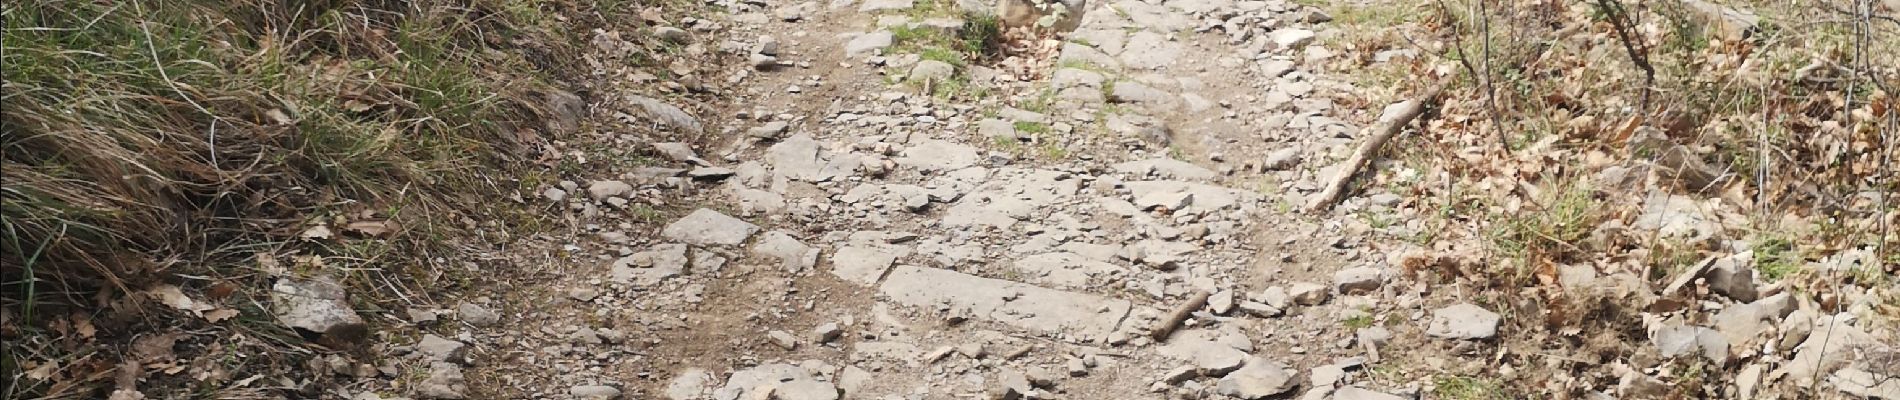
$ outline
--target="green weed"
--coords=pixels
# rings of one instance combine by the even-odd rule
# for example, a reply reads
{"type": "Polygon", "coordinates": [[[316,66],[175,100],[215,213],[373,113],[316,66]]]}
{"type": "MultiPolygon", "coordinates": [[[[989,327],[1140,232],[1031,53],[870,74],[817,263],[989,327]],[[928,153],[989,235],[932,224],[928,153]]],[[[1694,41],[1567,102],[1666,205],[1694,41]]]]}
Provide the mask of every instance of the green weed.
{"type": "Polygon", "coordinates": [[[1457,376],[1441,377],[1434,381],[1435,389],[1431,392],[1439,398],[1449,400],[1502,400],[1510,398],[1504,390],[1502,384],[1494,380],[1482,378],[1457,376]]]}

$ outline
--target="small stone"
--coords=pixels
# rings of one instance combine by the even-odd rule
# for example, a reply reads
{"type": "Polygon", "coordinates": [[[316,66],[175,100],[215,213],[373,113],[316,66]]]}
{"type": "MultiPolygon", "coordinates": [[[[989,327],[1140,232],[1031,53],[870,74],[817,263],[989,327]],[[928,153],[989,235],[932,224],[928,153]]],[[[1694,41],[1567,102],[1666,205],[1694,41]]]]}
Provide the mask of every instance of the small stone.
{"type": "Polygon", "coordinates": [[[787,382],[782,382],[771,391],[771,398],[781,400],[837,400],[841,398],[837,388],[833,383],[819,381],[812,379],[795,379],[787,382]]]}
{"type": "Polygon", "coordinates": [[[1136,199],[1134,204],[1144,210],[1150,210],[1158,208],[1169,210],[1182,210],[1193,202],[1193,194],[1185,192],[1155,192],[1136,199]]]}
{"type": "Polygon", "coordinates": [[[1032,368],[1025,372],[1030,384],[1034,387],[1039,388],[1049,388],[1053,387],[1059,378],[1053,372],[1046,368],[1037,367],[1032,368]]]}
{"type": "Polygon", "coordinates": [[[552,202],[558,203],[562,202],[567,198],[568,192],[559,188],[548,188],[543,193],[543,197],[552,202]]]}
{"type": "Polygon", "coordinates": [[[914,6],[914,0],[864,0],[859,7],[859,11],[867,13],[872,13],[886,11],[898,11],[910,9],[914,6]]]}
{"type": "Polygon", "coordinates": [[[1014,124],[1006,120],[995,118],[989,118],[977,122],[978,131],[983,137],[992,138],[1020,139],[1014,127],[1014,124]]]}
{"type": "Polygon", "coordinates": [[[500,321],[500,315],[494,311],[473,303],[463,303],[458,308],[457,312],[461,320],[477,327],[488,327],[493,326],[500,321]]]}
{"type": "Polygon", "coordinates": [[[845,50],[848,57],[860,57],[869,55],[875,51],[884,49],[889,47],[893,44],[894,38],[893,34],[888,31],[877,31],[858,35],[846,43],[845,50]]]}
{"type": "Polygon", "coordinates": [[[601,385],[581,385],[570,388],[569,395],[579,400],[605,400],[618,399],[622,392],[617,388],[611,386],[601,385]]]}
{"type": "Polygon", "coordinates": [[[1334,18],[1329,14],[1320,9],[1314,8],[1308,8],[1304,17],[1303,20],[1308,23],[1314,24],[1331,22],[1334,18]]]}
{"type": "Polygon", "coordinates": [[[754,53],[747,56],[748,61],[755,69],[764,70],[768,70],[778,66],[780,62],[776,56],[759,53],[754,53]]]}
{"type": "Polygon", "coordinates": [[[1266,398],[1288,392],[1299,384],[1294,379],[1295,372],[1286,364],[1276,361],[1256,357],[1246,362],[1245,366],[1236,371],[1221,378],[1216,387],[1216,392],[1220,394],[1250,400],[1266,398]]]}
{"type": "Polygon", "coordinates": [[[921,60],[910,71],[908,80],[916,82],[942,82],[948,80],[954,75],[955,67],[947,63],[935,60],[921,60]]]}
{"type": "Polygon", "coordinates": [[[272,286],[271,307],[281,325],[316,333],[330,339],[350,342],[366,338],[368,331],[366,323],[349,304],[345,287],[326,277],[319,277],[305,280],[285,278],[279,280],[272,286]]]}
{"type": "Polygon", "coordinates": [[[417,351],[428,361],[435,362],[450,362],[459,363],[463,361],[466,347],[462,342],[441,337],[434,334],[425,334],[416,346],[417,351]]]}
{"type": "Polygon", "coordinates": [[[776,37],[769,35],[760,36],[754,49],[754,53],[771,56],[778,56],[779,43],[776,37]]]}
{"type": "Polygon", "coordinates": [[[1334,286],[1336,291],[1344,295],[1358,295],[1377,291],[1382,284],[1381,270],[1369,267],[1358,267],[1339,271],[1334,274],[1334,286]]]}
{"type": "Polygon", "coordinates": [[[1495,336],[1501,317],[1495,313],[1473,304],[1463,303],[1435,310],[1427,331],[1428,335],[1441,338],[1452,339],[1487,339],[1495,336]]]}
{"type": "Polygon", "coordinates": [[[1308,381],[1313,388],[1331,388],[1347,375],[1344,368],[1336,365],[1323,365],[1309,370],[1308,381]]]}
{"type": "Polygon", "coordinates": [[[1378,326],[1374,326],[1356,330],[1356,336],[1362,341],[1375,344],[1382,344],[1391,339],[1393,334],[1387,328],[1378,326]]]}
{"type": "Polygon", "coordinates": [[[1065,363],[1068,375],[1072,377],[1078,377],[1087,376],[1089,369],[1085,362],[1078,358],[1071,358],[1065,363]]]}
{"type": "Polygon", "coordinates": [[[932,363],[943,359],[949,355],[956,352],[956,348],[952,346],[941,346],[923,355],[922,358],[925,363],[932,363]]]}
{"type": "Polygon", "coordinates": [[[1686,325],[1675,325],[1658,330],[1652,336],[1652,340],[1663,357],[1674,357],[1686,354],[1699,354],[1719,364],[1725,362],[1728,356],[1729,347],[1729,341],[1719,333],[1711,329],[1703,327],[1686,325]]]}
{"type": "Polygon", "coordinates": [[[1235,294],[1229,290],[1225,290],[1217,292],[1210,296],[1208,306],[1210,311],[1218,315],[1225,315],[1230,313],[1235,307],[1235,294]]]}
{"type": "Polygon", "coordinates": [[[703,133],[704,127],[694,116],[683,109],[664,100],[632,94],[628,94],[622,97],[631,105],[638,107],[637,111],[653,121],[673,129],[679,130],[690,133],[703,133]]]}
{"type": "Polygon", "coordinates": [[[1297,49],[1313,42],[1316,37],[1316,33],[1310,30],[1289,28],[1273,31],[1270,35],[1271,39],[1278,48],[1283,49],[1297,49]]]}
{"type": "Polygon", "coordinates": [[[1029,395],[1033,389],[1033,387],[1026,375],[1013,369],[1005,369],[999,371],[997,376],[1002,392],[1002,399],[1018,399],[1023,398],[1029,395]]]}
{"type": "Polygon", "coordinates": [[[689,144],[678,142],[668,142],[666,143],[656,143],[652,144],[653,148],[669,158],[675,161],[688,163],[696,165],[707,165],[708,163],[699,157],[689,144]]]}
{"type": "Polygon", "coordinates": [[[1339,389],[1333,393],[1331,398],[1334,400],[1406,400],[1409,398],[1366,389],[1357,387],[1346,387],[1339,389]]]}
{"type": "Polygon", "coordinates": [[[753,234],[761,230],[758,226],[713,210],[702,208],[666,226],[661,232],[662,236],[685,243],[697,245],[738,245],[743,243],[753,234]]]}
{"type": "Polygon", "coordinates": [[[1216,377],[1223,376],[1240,368],[1247,358],[1246,353],[1225,344],[1211,342],[1207,342],[1193,351],[1192,357],[1198,373],[1203,376],[1216,377]]]}
{"type": "Polygon", "coordinates": [[[1708,270],[1705,276],[1710,290],[1740,302],[1753,302],[1760,296],[1755,281],[1756,272],[1753,266],[1752,256],[1749,252],[1735,256],[1727,257],[1717,260],[1708,270]]]}
{"type": "Polygon", "coordinates": [[[596,290],[589,288],[575,288],[567,291],[568,298],[580,302],[589,302],[596,298],[599,294],[596,290]]]}
{"type": "Polygon", "coordinates": [[[1300,305],[1311,306],[1322,304],[1330,297],[1326,287],[1318,284],[1303,282],[1298,282],[1291,285],[1287,290],[1293,302],[1300,305]]]}
{"type": "Polygon", "coordinates": [[[1737,390],[1738,398],[1755,398],[1755,392],[1761,381],[1765,368],[1762,364],[1750,364],[1742,369],[1736,376],[1735,380],[1737,390]]]}
{"type": "Polygon", "coordinates": [[[680,43],[690,40],[690,36],[688,32],[679,28],[667,26],[663,26],[654,28],[654,36],[660,39],[671,42],[680,43]]]}
{"type": "Polygon", "coordinates": [[[768,336],[773,343],[787,350],[791,350],[796,349],[798,342],[796,338],[788,332],[780,330],[773,330],[768,333],[768,336]]]}
{"type": "Polygon", "coordinates": [[[606,180],[594,181],[589,184],[587,191],[592,198],[598,201],[603,201],[611,197],[624,197],[632,192],[634,188],[629,184],[620,181],[606,180]]]}
{"type": "Polygon", "coordinates": [[[1277,317],[1283,314],[1284,310],[1264,303],[1251,301],[1240,302],[1238,307],[1243,311],[1255,316],[1268,318],[1277,317]]]}
{"type": "Polygon", "coordinates": [[[410,308],[405,311],[411,323],[420,324],[430,323],[437,320],[438,314],[436,310],[423,308],[410,308]]]}
{"type": "Polygon", "coordinates": [[[789,123],[785,121],[772,121],[758,127],[748,129],[747,135],[752,137],[766,139],[775,139],[789,128],[789,123]]]}
{"type": "Polygon", "coordinates": [[[1296,166],[1301,160],[1301,155],[1299,147],[1290,147],[1275,151],[1264,158],[1262,166],[1268,170],[1285,170],[1296,166]]]}
{"type": "Polygon", "coordinates": [[[790,22],[795,22],[804,18],[805,7],[802,5],[780,6],[774,13],[776,17],[783,21],[790,22]]]}
{"type": "Polygon", "coordinates": [[[703,167],[696,168],[688,172],[688,177],[696,180],[705,181],[715,181],[736,175],[736,171],[729,168],[721,167],[703,167]]]}
{"type": "Polygon", "coordinates": [[[1184,381],[1190,380],[1199,376],[1196,368],[1191,366],[1182,366],[1167,371],[1161,376],[1161,380],[1169,384],[1178,384],[1184,381]]]}
{"type": "Polygon", "coordinates": [[[700,400],[706,397],[714,379],[709,372],[701,369],[694,368],[683,371],[670,381],[665,390],[665,395],[668,400],[700,400]]]}
{"type": "Polygon", "coordinates": [[[820,251],[807,245],[788,233],[781,231],[772,231],[767,233],[753,246],[752,254],[769,259],[777,259],[781,265],[791,272],[800,272],[811,269],[817,262],[820,255],[820,251]]]}
{"type": "Polygon", "coordinates": [[[1269,306],[1282,310],[1289,308],[1293,305],[1292,299],[1285,287],[1273,286],[1262,291],[1259,296],[1258,300],[1269,306]]]}
{"type": "Polygon", "coordinates": [[[452,363],[440,362],[430,363],[430,370],[429,377],[416,387],[419,397],[431,399],[456,400],[465,399],[467,390],[465,378],[460,367],[452,363]]]}
{"type": "Polygon", "coordinates": [[[963,344],[956,347],[956,352],[972,359],[979,359],[984,357],[988,354],[987,349],[982,343],[976,343],[972,342],[963,344]]]}
{"type": "Polygon", "coordinates": [[[814,328],[813,333],[818,343],[826,343],[831,342],[839,338],[843,332],[837,323],[825,323],[814,328]]]}

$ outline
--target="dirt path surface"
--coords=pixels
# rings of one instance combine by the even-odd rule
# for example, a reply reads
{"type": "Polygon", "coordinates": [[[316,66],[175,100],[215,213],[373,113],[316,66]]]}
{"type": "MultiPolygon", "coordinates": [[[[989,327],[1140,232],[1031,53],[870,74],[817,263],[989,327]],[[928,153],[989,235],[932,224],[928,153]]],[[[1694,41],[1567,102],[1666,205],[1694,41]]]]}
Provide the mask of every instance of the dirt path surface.
{"type": "MultiPolygon", "coordinates": [[[[675,23],[681,50],[728,61],[702,76],[731,102],[682,112],[640,78],[597,94],[593,113],[618,115],[626,124],[663,127],[671,137],[618,143],[663,157],[638,166],[580,171],[536,198],[582,227],[568,235],[540,237],[513,258],[545,267],[463,307],[499,311],[499,319],[456,328],[416,349],[442,359],[423,372],[418,394],[475,398],[812,399],[1220,398],[1397,399],[1496,382],[1433,378],[1540,373],[1495,370],[1502,358],[1555,366],[1591,355],[1546,354],[1499,344],[1499,333],[1539,322],[1513,318],[1512,299],[1470,295],[1459,285],[1429,286],[1400,277],[1422,262],[1392,237],[1426,234],[1430,226],[1370,220],[1345,212],[1310,218],[1289,213],[1327,179],[1381,106],[1356,98],[1351,80],[1317,68],[1337,51],[1319,45],[1331,18],[1311,7],[1279,0],[1112,1],[1087,3],[1076,30],[1011,56],[952,63],[931,56],[930,43],[960,36],[964,6],[915,0],[838,0],[795,4],[731,3],[725,13],[675,23]],[[1207,299],[1164,341],[1150,334],[1171,311],[1204,293],[1207,299]]],[[[1553,378],[1592,392],[1632,395],[1649,383],[1595,368],[1553,378]]],[[[1396,214],[1399,188],[1369,188],[1340,206],[1363,215],[1396,214]]],[[[1554,341],[1646,337],[1609,332],[1554,341]]],[[[609,50],[617,38],[602,35],[596,43],[609,50]]]]}

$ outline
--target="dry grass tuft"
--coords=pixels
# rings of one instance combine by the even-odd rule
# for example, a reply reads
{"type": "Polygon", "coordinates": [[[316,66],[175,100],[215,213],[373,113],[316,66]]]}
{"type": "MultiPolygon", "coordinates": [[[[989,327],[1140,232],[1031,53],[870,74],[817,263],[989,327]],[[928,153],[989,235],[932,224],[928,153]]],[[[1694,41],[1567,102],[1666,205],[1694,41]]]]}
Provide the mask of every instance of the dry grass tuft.
{"type": "MultiPolygon", "coordinates": [[[[418,280],[444,279],[431,262],[452,248],[445,235],[466,228],[463,217],[506,206],[482,198],[510,194],[512,177],[540,148],[554,110],[539,109],[559,81],[575,79],[589,24],[632,11],[633,5],[616,2],[582,5],[546,0],[318,1],[314,2],[206,1],[84,2],[25,0],[6,2],[0,56],[4,79],[0,131],[4,186],[0,188],[0,292],[4,292],[7,380],[20,379],[26,339],[72,323],[67,311],[84,311],[103,337],[133,332],[154,322],[139,311],[153,309],[124,296],[161,282],[229,280],[255,287],[269,279],[257,263],[281,253],[329,255],[348,265],[300,263],[294,272],[336,274],[372,292],[400,294],[418,280]],[[313,225],[333,228],[338,238],[316,241],[301,235],[313,225]],[[343,229],[351,223],[366,221],[399,228],[389,232],[343,229]],[[557,22],[554,13],[587,17],[557,22]]],[[[64,384],[28,379],[7,387],[7,398],[60,394],[64,384]]]]}

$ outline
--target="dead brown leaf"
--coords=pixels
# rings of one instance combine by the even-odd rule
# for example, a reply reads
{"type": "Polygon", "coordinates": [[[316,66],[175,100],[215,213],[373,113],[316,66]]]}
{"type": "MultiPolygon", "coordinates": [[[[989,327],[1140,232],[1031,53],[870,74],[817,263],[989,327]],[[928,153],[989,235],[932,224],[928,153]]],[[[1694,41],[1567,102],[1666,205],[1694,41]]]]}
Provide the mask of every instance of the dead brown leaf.
{"type": "Polygon", "coordinates": [[[175,285],[164,284],[148,289],[146,294],[166,305],[178,310],[189,312],[195,315],[202,315],[202,312],[217,308],[211,304],[197,301],[183,293],[181,289],[175,285]]]}
{"type": "Polygon", "coordinates": [[[317,225],[306,229],[300,234],[300,238],[318,240],[326,240],[334,237],[334,233],[325,225],[317,225]]]}
{"type": "Polygon", "coordinates": [[[58,363],[53,361],[48,361],[35,366],[29,363],[25,376],[30,380],[44,381],[53,376],[58,367],[58,363]]]}
{"type": "Polygon", "coordinates": [[[96,336],[97,329],[90,318],[82,314],[73,314],[71,318],[73,325],[74,333],[83,339],[90,339],[96,336]]]}
{"type": "Polygon", "coordinates": [[[204,313],[203,317],[209,322],[215,323],[238,316],[241,313],[235,309],[221,308],[204,313]]]}
{"type": "Polygon", "coordinates": [[[173,347],[184,334],[177,332],[169,332],[161,334],[149,335],[136,339],[132,345],[132,354],[138,362],[148,363],[174,359],[173,347]]]}
{"type": "Polygon", "coordinates": [[[224,281],[212,285],[206,291],[206,298],[212,301],[220,301],[229,297],[239,288],[237,285],[228,281],[224,281]]]}
{"type": "Polygon", "coordinates": [[[399,225],[392,221],[386,220],[378,220],[374,221],[358,221],[347,224],[344,228],[344,231],[364,236],[375,238],[380,238],[385,237],[395,232],[399,229],[399,225]]]}
{"type": "Polygon", "coordinates": [[[1640,116],[1633,116],[1624,123],[1614,130],[1614,134],[1610,137],[1608,142],[1612,144],[1619,145],[1629,140],[1636,131],[1643,123],[1643,118],[1640,116]]]}

